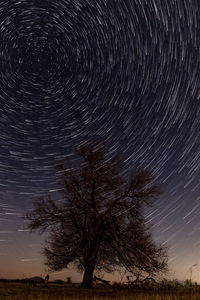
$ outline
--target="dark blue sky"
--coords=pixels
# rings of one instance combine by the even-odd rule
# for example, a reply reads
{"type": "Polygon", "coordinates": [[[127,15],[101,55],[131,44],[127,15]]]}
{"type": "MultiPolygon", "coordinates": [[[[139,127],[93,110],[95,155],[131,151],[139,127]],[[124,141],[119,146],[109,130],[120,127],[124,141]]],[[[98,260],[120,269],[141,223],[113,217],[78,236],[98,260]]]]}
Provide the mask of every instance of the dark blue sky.
{"type": "MultiPolygon", "coordinates": [[[[73,158],[73,152],[82,141],[107,141],[112,154],[121,154],[125,162],[124,175],[128,174],[137,167],[146,167],[154,172],[164,193],[149,212],[148,219],[154,224],[153,229],[156,240],[169,246],[170,266],[177,277],[182,278],[190,266],[199,262],[200,230],[200,169],[199,165],[200,149],[200,82],[199,78],[200,66],[200,6],[197,0],[170,0],[166,1],[156,0],[105,0],[91,0],[26,1],[2,0],[0,4],[0,153],[0,256],[1,264],[0,277],[14,277],[45,272],[41,262],[41,245],[44,237],[20,231],[23,227],[23,222],[20,216],[31,208],[33,199],[49,191],[53,196],[57,187],[54,167],[56,160],[73,158]]],[[[194,279],[199,281],[197,265],[196,274],[194,279]]]]}

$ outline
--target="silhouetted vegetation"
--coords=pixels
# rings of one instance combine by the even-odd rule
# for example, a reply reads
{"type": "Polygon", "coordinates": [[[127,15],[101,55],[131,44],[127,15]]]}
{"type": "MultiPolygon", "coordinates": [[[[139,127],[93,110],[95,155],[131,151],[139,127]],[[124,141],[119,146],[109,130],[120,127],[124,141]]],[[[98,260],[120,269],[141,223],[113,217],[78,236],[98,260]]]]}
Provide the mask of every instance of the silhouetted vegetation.
{"type": "Polygon", "coordinates": [[[117,156],[110,158],[106,147],[103,143],[96,145],[81,145],[75,153],[83,160],[72,168],[63,163],[58,164],[58,175],[61,181],[64,202],[56,202],[48,195],[36,200],[33,212],[27,215],[29,229],[44,231],[48,229],[50,233],[44,249],[44,254],[46,258],[46,263],[51,270],[60,270],[67,267],[71,264],[75,265],[79,271],[84,272],[82,287],[91,288],[95,271],[102,272],[110,272],[123,268],[128,272],[138,278],[149,276],[153,277],[160,272],[165,272],[167,267],[165,249],[155,244],[142,212],[145,205],[150,205],[154,199],[160,195],[160,191],[151,173],[145,170],[141,170],[135,173],[128,179],[121,175],[123,165],[121,159],[117,156]]]}

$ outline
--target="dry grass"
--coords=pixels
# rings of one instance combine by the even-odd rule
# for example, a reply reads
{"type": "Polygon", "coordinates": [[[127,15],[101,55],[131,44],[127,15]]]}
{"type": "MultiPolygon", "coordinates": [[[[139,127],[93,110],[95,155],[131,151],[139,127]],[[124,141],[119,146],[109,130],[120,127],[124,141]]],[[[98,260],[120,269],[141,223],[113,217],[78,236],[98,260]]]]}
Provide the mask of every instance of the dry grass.
{"type": "Polygon", "coordinates": [[[144,290],[122,289],[95,289],[89,290],[78,288],[70,287],[66,285],[61,285],[49,284],[49,286],[45,287],[42,285],[34,286],[30,286],[24,283],[4,283],[0,282],[0,300],[69,300],[73,300],[77,299],[84,300],[127,300],[185,300],[189,299],[194,300],[200,300],[200,286],[188,287],[182,287],[184,286],[173,288],[164,288],[157,290],[144,290]]]}

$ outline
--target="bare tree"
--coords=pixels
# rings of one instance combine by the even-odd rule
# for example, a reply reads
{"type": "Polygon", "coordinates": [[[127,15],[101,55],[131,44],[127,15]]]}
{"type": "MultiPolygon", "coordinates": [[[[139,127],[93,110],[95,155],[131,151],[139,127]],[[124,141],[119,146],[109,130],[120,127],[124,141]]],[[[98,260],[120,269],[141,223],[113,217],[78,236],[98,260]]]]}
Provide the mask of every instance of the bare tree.
{"type": "Polygon", "coordinates": [[[125,268],[131,274],[144,273],[154,276],[160,272],[165,272],[167,267],[167,258],[165,250],[162,246],[158,246],[152,241],[152,236],[143,216],[143,209],[145,205],[150,205],[155,198],[159,196],[160,192],[154,180],[154,176],[149,171],[141,170],[132,175],[128,180],[121,175],[122,169],[122,161],[117,157],[109,158],[106,145],[81,145],[75,153],[83,160],[75,166],[68,168],[61,162],[58,167],[58,173],[62,185],[63,201],[60,205],[47,196],[36,200],[34,210],[26,216],[28,220],[28,227],[31,231],[38,230],[42,232],[48,229],[50,233],[44,249],[47,264],[51,270],[60,270],[67,267],[71,264],[75,265],[79,271],[84,272],[82,286],[88,288],[92,286],[94,271],[112,272],[117,269],[125,268]]]}

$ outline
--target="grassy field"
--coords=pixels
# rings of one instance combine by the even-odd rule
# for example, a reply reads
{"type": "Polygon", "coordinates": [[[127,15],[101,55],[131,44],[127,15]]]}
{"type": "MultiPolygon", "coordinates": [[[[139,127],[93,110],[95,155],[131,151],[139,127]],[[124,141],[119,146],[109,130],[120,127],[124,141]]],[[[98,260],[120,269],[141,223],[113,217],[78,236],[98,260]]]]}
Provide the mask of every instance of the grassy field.
{"type": "Polygon", "coordinates": [[[104,288],[100,289],[95,288],[90,290],[82,289],[78,287],[70,287],[64,284],[62,285],[50,284],[46,287],[42,285],[32,286],[26,283],[20,283],[0,282],[0,300],[67,300],[71,299],[73,300],[78,299],[87,300],[109,300],[107,299],[116,300],[179,300],[183,299],[200,300],[200,286],[187,287],[183,286],[178,287],[162,288],[156,290],[151,289],[141,290],[113,288],[104,288]]]}

